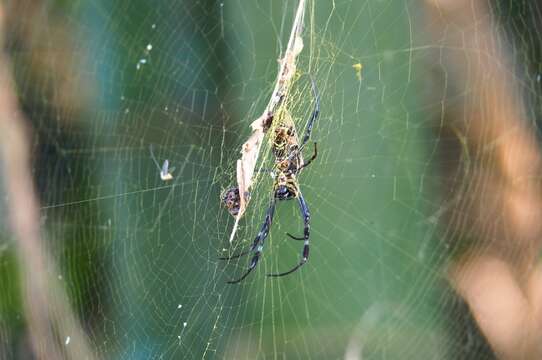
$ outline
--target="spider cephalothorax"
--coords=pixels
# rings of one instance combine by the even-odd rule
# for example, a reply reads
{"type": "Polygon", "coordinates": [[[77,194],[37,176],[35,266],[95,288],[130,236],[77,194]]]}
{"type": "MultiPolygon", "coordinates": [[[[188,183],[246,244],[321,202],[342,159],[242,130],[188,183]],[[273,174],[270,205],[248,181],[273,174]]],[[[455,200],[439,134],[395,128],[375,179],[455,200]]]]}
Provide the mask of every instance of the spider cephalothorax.
{"type": "MultiPolygon", "coordinates": [[[[305,241],[300,262],[290,270],[277,274],[268,274],[268,276],[278,277],[286,275],[295,271],[307,262],[309,254],[310,212],[299,188],[297,177],[301,170],[309,165],[317,157],[317,150],[316,143],[314,143],[314,152],[311,158],[305,162],[302,156],[302,150],[310,138],[313,125],[319,114],[319,100],[315,83],[311,80],[313,93],[315,98],[315,107],[309,120],[302,140],[300,144],[293,124],[279,123],[273,132],[274,136],[272,140],[272,152],[275,158],[273,168],[271,173],[274,180],[273,185],[273,193],[270,205],[266,213],[265,220],[250,249],[239,254],[221,259],[233,259],[254,252],[247,271],[238,279],[228,283],[237,283],[243,280],[256,266],[260,258],[264,243],[269,233],[274,214],[276,202],[284,200],[298,199],[300,210],[303,217],[304,227],[303,236],[297,237],[287,233],[292,239],[305,241]]],[[[224,199],[229,207],[236,209],[235,202],[229,203],[224,199]]]]}

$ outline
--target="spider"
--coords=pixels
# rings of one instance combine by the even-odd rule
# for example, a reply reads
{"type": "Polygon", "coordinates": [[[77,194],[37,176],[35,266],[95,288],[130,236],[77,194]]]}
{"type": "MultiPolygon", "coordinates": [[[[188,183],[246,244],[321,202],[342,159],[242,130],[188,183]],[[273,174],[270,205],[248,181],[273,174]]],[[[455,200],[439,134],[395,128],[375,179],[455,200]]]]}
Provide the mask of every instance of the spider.
{"type": "Polygon", "coordinates": [[[299,237],[286,233],[291,239],[305,241],[300,262],[290,270],[280,273],[266,275],[272,277],[281,277],[292,273],[297,270],[307,262],[309,254],[310,214],[307,204],[301,193],[297,178],[302,169],[306,168],[317,156],[317,145],[314,141],[314,152],[310,159],[305,162],[302,156],[302,151],[310,138],[314,122],[318,118],[320,107],[318,92],[313,79],[311,78],[312,91],[315,99],[315,107],[307,124],[302,141],[300,145],[293,123],[281,122],[275,128],[272,146],[272,152],[275,159],[271,175],[274,179],[272,191],[273,195],[262,225],[250,248],[242,253],[228,257],[221,257],[220,260],[229,260],[241,257],[253,252],[253,256],[245,273],[240,278],[227,282],[231,284],[239,283],[249,275],[258,263],[264,246],[264,242],[268,235],[272,224],[276,202],[286,200],[297,199],[304,223],[303,236],[299,237]]]}
{"type": "Polygon", "coordinates": [[[232,216],[237,216],[240,210],[240,195],[238,187],[232,187],[224,192],[221,196],[224,205],[228,211],[232,216]]]}

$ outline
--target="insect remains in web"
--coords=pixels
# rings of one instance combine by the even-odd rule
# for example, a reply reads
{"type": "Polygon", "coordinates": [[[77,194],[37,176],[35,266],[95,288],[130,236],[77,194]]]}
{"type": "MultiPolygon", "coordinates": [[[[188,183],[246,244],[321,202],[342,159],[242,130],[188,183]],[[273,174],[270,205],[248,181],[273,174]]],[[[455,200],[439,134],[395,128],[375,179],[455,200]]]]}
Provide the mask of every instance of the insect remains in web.
{"type": "MultiPolygon", "coordinates": [[[[315,105],[304,132],[303,139],[299,141],[293,122],[286,116],[282,117],[272,133],[272,143],[271,148],[274,159],[271,175],[273,182],[271,200],[262,225],[250,248],[238,254],[227,257],[220,257],[221,260],[229,260],[238,258],[253,253],[247,270],[240,278],[227,282],[231,284],[239,283],[251,273],[259,262],[265,241],[270,231],[277,201],[297,199],[304,224],[303,235],[299,237],[286,233],[290,238],[304,242],[300,262],[289,270],[281,273],[266,275],[272,277],[280,277],[293,273],[308,261],[309,253],[310,221],[310,214],[308,206],[301,192],[298,177],[302,171],[317,157],[317,144],[314,142],[314,150],[310,160],[304,161],[302,153],[311,136],[313,126],[319,115],[320,108],[318,92],[312,77],[311,82],[315,105]]],[[[232,215],[239,210],[239,189],[231,188],[223,195],[223,201],[232,215]]]]}
{"type": "Polygon", "coordinates": [[[152,143],[149,148],[150,150],[151,157],[153,161],[157,167],[159,171],[161,180],[166,181],[172,180],[173,178],[172,173],[175,169],[175,167],[169,168],[169,160],[165,159],[161,167],[157,160],[154,154],[152,143]]]}

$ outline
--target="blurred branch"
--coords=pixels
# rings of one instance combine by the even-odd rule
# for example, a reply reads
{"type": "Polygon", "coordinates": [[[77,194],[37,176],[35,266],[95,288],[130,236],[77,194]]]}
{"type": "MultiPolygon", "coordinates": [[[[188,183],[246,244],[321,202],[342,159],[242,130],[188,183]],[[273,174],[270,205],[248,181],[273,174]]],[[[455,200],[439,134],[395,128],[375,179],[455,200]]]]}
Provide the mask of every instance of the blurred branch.
{"type": "MultiPolygon", "coordinates": [[[[540,188],[542,162],[532,122],[527,115],[517,80],[514,76],[510,53],[496,31],[486,2],[478,0],[426,0],[431,33],[439,44],[439,59],[444,75],[444,121],[439,131],[460,134],[464,146],[457,146],[456,153],[451,155],[457,165],[443,169],[445,182],[442,189],[451,189],[446,195],[448,201],[454,203],[445,224],[445,237],[455,242],[451,248],[458,250],[447,271],[451,284],[467,303],[478,325],[498,356],[505,359],[542,359],[542,278],[538,259],[542,243],[542,194],[540,188]],[[461,101],[453,104],[450,93],[454,89],[461,92],[461,101]],[[461,154],[467,150],[470,161],[468,170],[461,162],[461,154]]],[[[444,156],[450,149],[442,148],[444,156]]]]}
{"type": "MultiPolygon", "coordinates": [[[[14,61],[18,69],[25,69],[14,73],[15,79],[26,99],[47,99],[46,105],[55,112],[50,121],[64,121],[73,123],[82,120],[80,113],[84,112],[93,102],[95,97],[95,79],[81,70],[81,65],[88,56],[87,49],[78,44],[74,32],[74,28],[61,19],[51,8],[53,4],[47,1],[25,0],[9,1],[5,7],[5,13],[10,14],[15,14],[19,16],[8,16],[5,20],[6,35],[5,39],[8,50],[13,50],[15,56],[14,61]]],[[[33,104],[33,108],[44,103],[33,104]]]]}
{"type": "MultiPolygon", "coordinates": [[[[52,279],[56,273],[54,263],[40,235],[39,206],[35,191],[30,165],[28,134],[24,117],[19,108],[15,93],[15,88],[11,73],[11,66],[7,56],[3,50],[0,56],[0,126],[2,166],[5,188],[8,198],[9,221],[16,241],[22,274],[24,307],[33,348],[36,356],[41,359],[58,359],[62,358],[83,359],[93,358],[87,342],[86,336],[72,311],[65,290],[52,279]],[[71,340],[69,346],[60,347],[64,340],[69,335],[71,340]]],[[[5,8],[0,5],[0,44],[3,49],[5,8]]]]}

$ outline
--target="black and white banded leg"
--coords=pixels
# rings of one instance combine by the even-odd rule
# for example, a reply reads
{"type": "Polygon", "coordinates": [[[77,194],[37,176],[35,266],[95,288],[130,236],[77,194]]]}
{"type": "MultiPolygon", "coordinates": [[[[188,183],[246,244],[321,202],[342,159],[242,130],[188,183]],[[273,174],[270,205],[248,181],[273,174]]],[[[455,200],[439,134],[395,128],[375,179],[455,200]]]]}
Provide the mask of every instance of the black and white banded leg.
{"type": "Polygon", "coordinates": [[[304,232],[303,237],[296,237],[288,233],[287,235],[296,240],[300,240],[304,241],[304,244],[302,253],[302,257],[299,263],[291,269],[285,272],[276,274],[267,274],[267,276],[274,277],[279,277],[287,275],[297,270],[307,262],[309,255],[309,247],[310,225],[310,213],[307,205],[301,193],[299,193],[298,198],[300,210],[302,214],[304,222],[304,232]]]}
{"type": "Polygon", "coordinates": [[[320,101],[318,93],[315,82],[314,81],[311,76],[311,84],[313,93],[315,100],[315,107],[307,124],[303,138],[301,143],[300,150],[302,150],[310,138],[312,131],[314,123],[318,117],[319,116],[320,108],[320,101]]]}
{"type": "Polygon", "coordinates": [[[256,266],[258,264],[263,248],[265,239],[267,238],[273,219],[275,208],[275,200],[273,199],[267,211],[264,222],[260,230],[255,238],[253,243],[250,249],[239,254],[228,257],[222,257],[218,259],[224,260],[228,260],[238,258],[242,256],[246,255],[251,252],[254,252],[254,254],[250,261],[249,267],[245,273],[239,278],[235,280],[227,281],[227,283],[231,284],[235,284],[240,282],[248,276],[256,266]]]}

